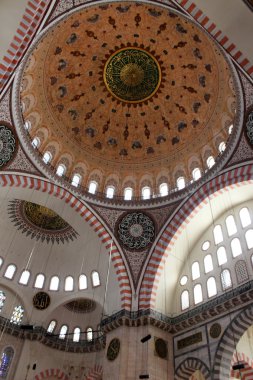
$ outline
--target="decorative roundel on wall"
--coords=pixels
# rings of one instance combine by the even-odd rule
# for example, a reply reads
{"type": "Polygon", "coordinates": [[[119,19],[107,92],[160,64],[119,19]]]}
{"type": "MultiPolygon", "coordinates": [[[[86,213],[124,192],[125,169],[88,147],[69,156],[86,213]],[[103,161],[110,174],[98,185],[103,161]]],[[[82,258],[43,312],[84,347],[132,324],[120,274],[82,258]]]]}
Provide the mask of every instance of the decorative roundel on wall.
{"type": "Polygon", "coordinates": [[[165,359],[167,358],[168,352],[167,342],[164,340],[160,338],[155,338],[155,352],[160,358],[165,359]]]}
{"type": "Polygon", "coordinates": [[[119,238],[123,245],[127,248],[133,250],[140,250],[145,248],[153,241],[155,234],[155,227],[154,223],[151,218],[143,213],[139,212],[134,212],[128,214],[122,218],[118,227],[119,238]]]}
{"type": "Polygon", "coordinates": [[[210,336],[214,339],[219,337],[221,333],[221,331],[222,329],[220,324],[219,323],[215,323],[211,326],[210,331],[210,336]]]}
{"type": "Polygon", "coordinates": [[[1,167],[8,163],[11,159],[15,150],[15,146],[16,144],[14,135],[10,128],[4,125],[0,125],[0,167],[1,167]]]}
{"type": "Polygon", "coordinates": [[[120,340],[118,338],[113,338],[109,344],[107,351],[107,359],[111,361],[115,360],[117,357],[119,353],[120,349],[120,340]]]}
{"type": "Polygon", "coordinates": [[[41,310],[43,310],[47,308],[50,304],[51,300],[50,301],[50,296],[45,292],[37,292],[33,298],[33,305],[36,309],[41,310]]]}
{"type": "Polygon", "coordinates": [[[250,110],[252,111],[248,113],[248,115],[246,123],[246,135],[249,142],[253,147],[253,110],[250,110]]]}

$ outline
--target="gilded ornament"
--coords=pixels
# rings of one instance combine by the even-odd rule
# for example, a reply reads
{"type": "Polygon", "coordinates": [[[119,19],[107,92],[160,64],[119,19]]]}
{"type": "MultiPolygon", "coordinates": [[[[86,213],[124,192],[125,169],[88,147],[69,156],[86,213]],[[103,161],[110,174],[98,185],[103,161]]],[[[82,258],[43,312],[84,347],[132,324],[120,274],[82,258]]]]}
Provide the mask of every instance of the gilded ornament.
{"type": "Polygon", "coordinates": [[[125,48],[115,52],[107,61],[104,68],[104,81],[109,92],[115,97],[123,102],[136,103],[146,101],[154,95],[160,86],[161,78],[161,70],[158,61],[151,54],[144,50],[139,48],[134,48],[125,48]]]}

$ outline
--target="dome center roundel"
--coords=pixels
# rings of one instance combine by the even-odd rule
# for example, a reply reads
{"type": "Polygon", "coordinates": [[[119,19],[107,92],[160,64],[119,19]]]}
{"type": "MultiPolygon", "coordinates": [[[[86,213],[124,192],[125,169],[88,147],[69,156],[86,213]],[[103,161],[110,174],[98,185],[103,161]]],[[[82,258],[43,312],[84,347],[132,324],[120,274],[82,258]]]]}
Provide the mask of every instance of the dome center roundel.
{"type": "Polygon", "coordinates": [[[144,50],[137,48],[126,48],[115,52],[107,61],[104,70],[104,80],[107,88],[111,94],[120,100],[127,102],[138,102],[147,100],[156,92],[159,87],[161,79],[161,73],[159,65],[156,59],[150,54],[144,50]]]}

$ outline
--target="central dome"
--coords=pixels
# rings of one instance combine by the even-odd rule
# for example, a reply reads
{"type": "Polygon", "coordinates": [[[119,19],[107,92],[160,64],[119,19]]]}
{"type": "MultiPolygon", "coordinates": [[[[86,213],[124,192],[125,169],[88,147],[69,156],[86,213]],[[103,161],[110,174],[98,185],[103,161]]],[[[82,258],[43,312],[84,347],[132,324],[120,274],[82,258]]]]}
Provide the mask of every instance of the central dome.
{"type": "Polygon", "coordinates": [[[20,75],[22,86],[20,94],[24,121],[31,123],[30,138],[38,137],[40,141],[39,151],[43,154],[48,151],[52,160],[46,170],[47,174],[52,169],[52,176],[60,163],[66,168],[65,177],[72,178],[75,173],[81,174],[82,186],[87,187],[92,179],[98,184],[97,191],[103,192],[108,184],[112,184],[118,194],[122,194],[124,187],[129,186],[139,190],[143,186],[153,186],[157,189],[161,181],[168,182],[171,187],[175,187],[177,177],[184,176],[187,182],[191,180],[192,170],[198,166],[203,173],[206,169],[207,156],[217,157],[219,143],[228,140],[228,130],[235,117],[236,101],[234,79],[230,66],[217,46],[196,24],[170,8],[126,1],[122,3],[114,2],[87,6],[72,13],[52,26],[30,50],[20,75]]]}
{"type": "Polygon", "coordinates": [[[104,73],[104,80],[107,87],[113,96],[120,100],[128,102],[140,102],[148,99],[158,90],[161,79],[161,71],[157,60],[150,54],[142,49],[132,48],[124,48],[114,53],[108,60],[105,66],[104,73]]]}

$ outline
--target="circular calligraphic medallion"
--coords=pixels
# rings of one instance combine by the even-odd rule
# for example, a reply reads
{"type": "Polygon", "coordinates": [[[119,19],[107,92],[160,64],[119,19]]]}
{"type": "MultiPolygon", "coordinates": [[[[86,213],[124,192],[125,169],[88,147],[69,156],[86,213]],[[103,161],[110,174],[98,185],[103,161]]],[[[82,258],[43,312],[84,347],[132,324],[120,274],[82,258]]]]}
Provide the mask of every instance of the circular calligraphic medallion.
{"type": "Polygon", "coordinates": [[[153,241],[155,234],[155,227],[153,222],[151,218],[143,213],[139,212],[139,213],[133,212],[135,213],[130,213],[125,216],[121,221],[119,225],[118,230],[119,237],[124,246],[130,249],[136,250],[140,250],[145,248],[153,241]]]}
{"type": "Polygon", "coordinates": [[[104,70],[104,80],[107,88],[113,96],[125,102],[142,102],[152,97],[159,87],[161,80],[161,72],[159,64],[155,57],[146,51],[139,48],[134,48],[125,48],[115,52],[107,61],[104,70]]]}
{"type": "Polygon", "coordinates": [[[158,356],[163,359],[166,359],[168,354],[168,350],[167,343],[166,341],[160,338],[156,338],[155,343],[155,351],[158,356]]]}
{"type": "Polygon", "coordinates": [[[47,308],[50,304],[50,296],[45,292],[37,292],[33,298],[33,304],[35,308],[39,310],[43,310],[47,308]]]}
{"type": "Polygon", "coordinates": [[[215,323],[211,326],[210,331],[210,336],[215,339],[216,338],[218,338],[220,336],[221,332],[221,325],[219,323],[215,323]]]}
{"type": "Polygon", "coordinates": [[[119,353],[120,349],[120,340],[118,338],[113,338],[109,344],[107,351],[107,359],[111,361],[115,360],[117,357],[119,353]]]}

